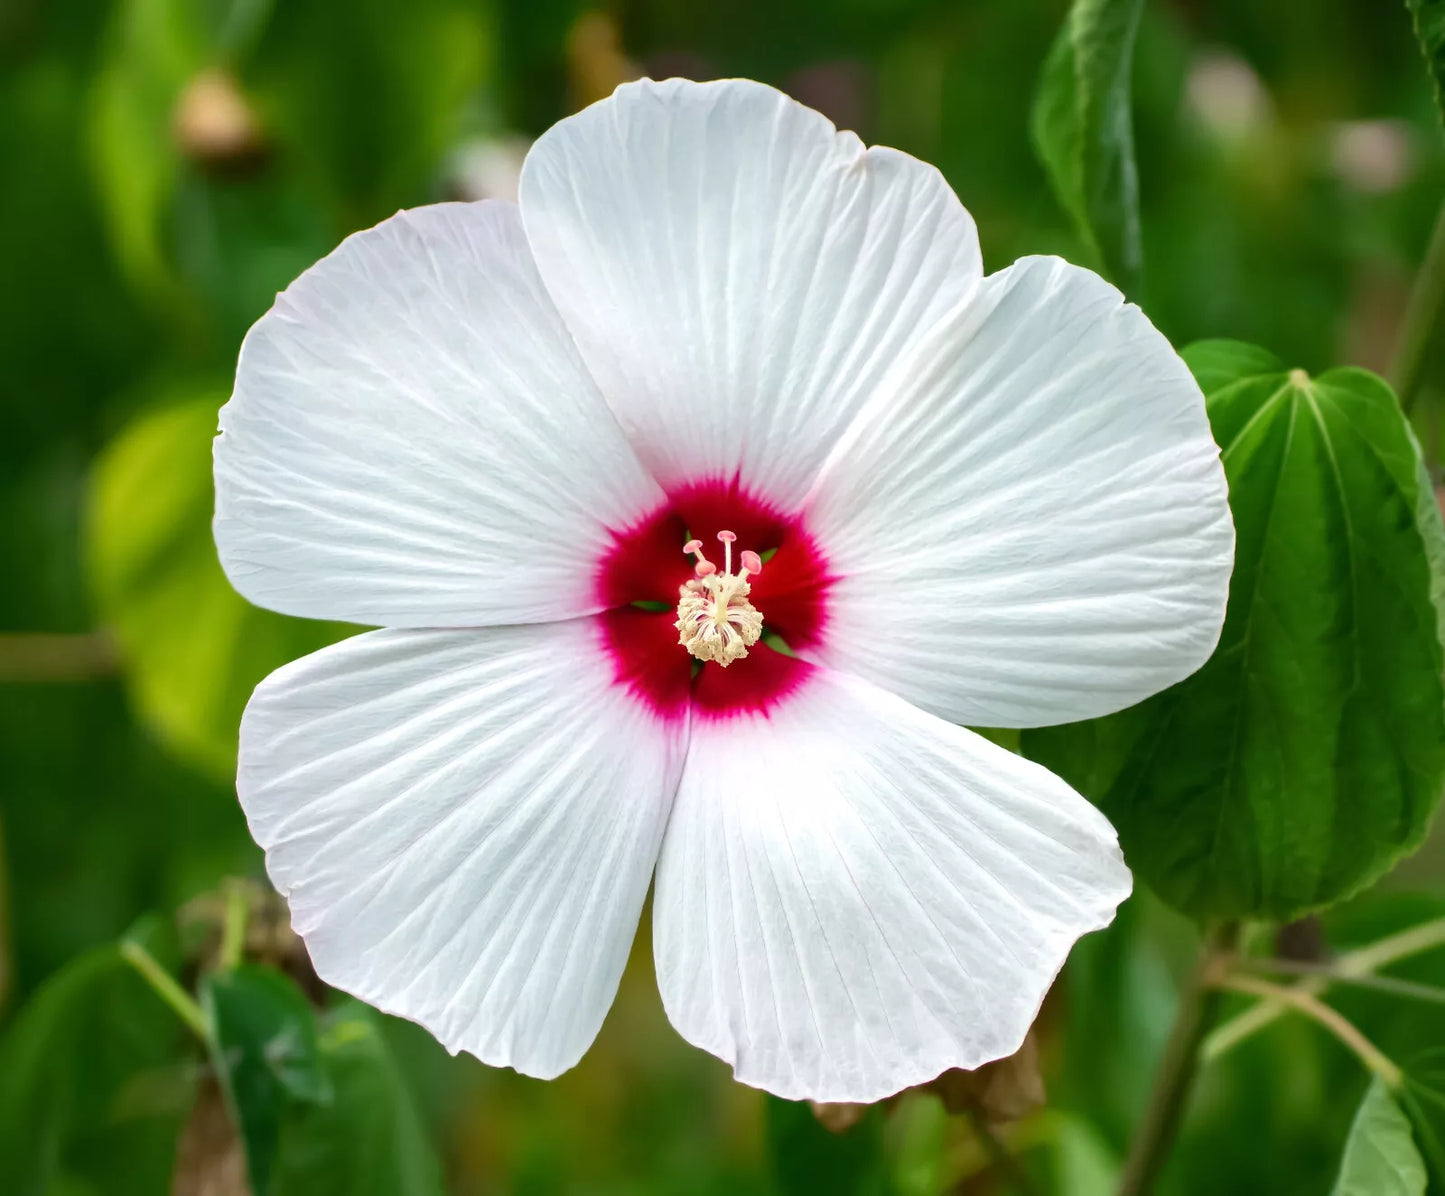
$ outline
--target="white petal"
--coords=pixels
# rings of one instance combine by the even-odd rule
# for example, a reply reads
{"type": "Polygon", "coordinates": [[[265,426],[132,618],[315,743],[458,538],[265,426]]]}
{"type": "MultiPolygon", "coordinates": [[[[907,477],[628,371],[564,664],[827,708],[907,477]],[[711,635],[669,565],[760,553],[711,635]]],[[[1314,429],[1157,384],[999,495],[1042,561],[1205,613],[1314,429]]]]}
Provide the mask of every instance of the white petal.
{"type": "Polygon", "coordinates": [[[217,544],[232,584],[255,603],[288,613],[394,626],[459,626],[562,618],[600,608],[577,578],[577,561],[661,499],[596,390],[538,276],[514,205],[491,202],[441,205],[404,212],[349,239],[290,286],[248,334],[216,444],[217,544]]]}
{"type": "Polygon", "coordinates": [[[731,1063],[739,1080],[787,1098],[871,1102],[953,1067],[973,1068],[1017,1049],[1075,939],[1107,924],[1131,885],[1111,826],[1093,807],[1046,770],[855,678],[821,669],[768,713],[724,722],[694,720],[686,765],[663,846],[654,896],[654,939],[661,992],[670,1020],[686,1038],[731,1063]]]}
{"type": "Polygon", "coordinates": [[[829,461],[809,505],[808,519],[836,577],[820,659],[875,681],[949,720],[980,726],[1046,725],[1097,716],[1125,707],[1188,676],[1210,656],[1221,629],[1234,556],[1225,479],[1199,388],[1180,359],[1142,313],[1095,275],[1054,259],[1033,257],[991,276],[884,387],[829,461]]]}
{"type": "Polygon", "coordinates": [[[535,143],[524,165],[520,189],[523,216],[538,265],[587,362],[648,466],[667,487],[740,473],[743,483],[785,507],[801,497],[830,446],[896,357],[907,352],[926,326],[978,282],[981,266],[974,223],[935,169],[893,149],[866,149],[852,133],[838,133],[825,118],[763,84],[740,80],[703,83],[643,80],[559,123],[535,143]]]}
{"type": "Polygon", "coordinates": [[[238,788],[249,823],[321,978],[383,1009],[420,1022],[448,1047],[536,1076],[551,1077],[575,1064],[592,1041],[615,994],[651,875],[681,761],[681,731],[666,728],[619,688],[600,659],[594,620],[472,631],[381,631],[358,636],[279,670],[258,687],[243,720],[238,788]]]}

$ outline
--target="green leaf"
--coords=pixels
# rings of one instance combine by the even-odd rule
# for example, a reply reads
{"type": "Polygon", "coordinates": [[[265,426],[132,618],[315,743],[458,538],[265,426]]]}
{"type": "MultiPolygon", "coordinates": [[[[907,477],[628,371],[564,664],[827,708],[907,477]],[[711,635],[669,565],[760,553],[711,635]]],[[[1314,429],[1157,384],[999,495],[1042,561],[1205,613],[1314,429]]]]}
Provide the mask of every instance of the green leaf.
{"type": "Polygon", "coordinates": [[[1381,1080],[1375,1079],[1367,1090],[1347,1139],[1339,1176],[1332,1196],[1424,1196],[1427,1172],[1413,1140],[1409,1122],[1381,1080]]]}
{"type": "Polygon", "coordinates": [[[1035,97],[1031,123],[1034,145],[1056,195],[1098,266],[1125,292],[1137,293],[1142,271],[1137,182],[1130,101],[1133,51],[1144,0],[1075,0],[1048,55],[1035,97]]]}
{"type": "Polygon", "coordinates": [[[1224,459],[1238,537],[1226,624],[1216,653],[1196,675],[1136,707],[1094,722],[1025,733],[1024,752],[1072,781],[1112,817],[1131,865],[1170,903],[1195,917],[1291,917],[1340,899],[1378,877],[1423,838],[1445,778],[1445,707],[1437,584],[1430,565],[1442,546],[1440,520],[1426,491],[1416,446],[1389,386],[1366,371],[1342,368],[1312,379],[1247,346],[1214,341],[1184,354],[1208,385],[1209,416],[1224,459]]]}
{"type": "Polygon", "coordinates": [[[260,1196],[269,1192],[272,1167],[279,1141],[283,1117],[292,1101],[321,1103],[330,1096],[323,1070],[313,1010],[294,983],[277,971],[258,965],[246,965],[206,975],[201,985],[201,1001],[212,1026],[214,1063],[243,1140],[253,1192],[260,1196]]]}
{"type": "Polygon", "coordinates": [[[1242,342],[1226,340],[1206,340],[1189,345],[1184,353],[1188,366],[1206,396],[1212,395],[1244,377],[1277,374],[1284,368],[1280,360],[1266,349],[1242,342]]]}
{"type": "Polygon", "coordinates": [[[347,1002],[332,1017],[321,1033],[320,1051],[334,1093],[329,1103],[295,1108],[284,1127],[272,1185],[273,1196],[443,1196],[442,1170],[404,1079],[379,1028],[378,1016],[358,1002],[347,1002]]]}
{"type": "Polygon", "coordinates": [[[1438,110],[1445,119],[1445,0],[1406,0],[1412,19],[1416,36],[1427,63],[1438,110]]]}
{"type": "Polygon", "coordinates": [[[21,1010],[0,1041],[0,1191],[10,1196],[39,1196],[73,1187],[129,1196],[166,1191],[179,1130],[191,1099],[190,1071],[181,1064],[185,1033],[181,1025],[113,945],[76,958],[49,979],[21,1010]]]}
{"type": "Polygon", "coordinates": [[[292,619],[254,608],[234,591],[221,570],[211,534],[213,503],[211,452],[220,396],[185,401],[138,418],[104,450],[93,471],[89,513],[88,574],[98,615],[120,640],[132,697],[143,717],[169,746],[184,758],[227,779],[234,775],[239,718],[255,685],[276,667],[340,638],[346,627],[292,619]]]}

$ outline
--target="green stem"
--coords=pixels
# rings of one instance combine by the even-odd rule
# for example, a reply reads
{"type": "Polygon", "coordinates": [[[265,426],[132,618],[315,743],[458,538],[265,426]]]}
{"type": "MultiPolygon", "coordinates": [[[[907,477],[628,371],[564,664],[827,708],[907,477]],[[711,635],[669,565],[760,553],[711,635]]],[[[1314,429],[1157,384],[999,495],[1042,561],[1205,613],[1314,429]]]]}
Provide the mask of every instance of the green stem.
{"type": "Polygon", "coordinates": [[[234,881],[226,883],[224,891],[224,905],[222,927],[222,935],[219,952],[219,968],[223,971],[231,971],[243,961],[249,907],[248,894],[244,884],[234,881]]]}
{"type": "Polygon", "coordinates": [[[121,954],[137,971],[153,990],[203,1042],[209,1043],[211,1037],[209,1023],[200,1007],[165,970],[145,948],[138,943],[128,940],[120,944],[121,954]]]}
{"type": "MultiPolygon", "coordinates": [[[[1429,950],[1445,945],[1445,918],[1439,918],[1402,931],[1340,956],[1330,969],[1340,977],[1356,978],[1370,975],[1384,967],[1429,950]]],[[[1212,1061],[1271,1023],[1289,1008],[1279,1001],[1263,1001],[1218,1028],[1205,1041],[1202,1050],[1204,1061],[1212,1061]]],[[[1313,976],[1294,986],[1312,996],[1320,996],[1330,987],[1332,976],[1313,976]]]]}
{"type": "Polygon", "coordinates": [[[1335,967],[1342,974],[1354,976],[1369,974],[1398,961],[1437,947],[1445,946],[1445,916],[1394,934],[1341,956],[1335,967]]]}
{"type": "Polygon", "coordinates": [[[18,683],[87,681],[112,676],[120,669],[119,655],[113,640],[104,632],[73,634],[27,633],[0,633],[0,682],[18,683]]]}
{"type": "Polygon", "coordinates": [[[1219,988],[1272,999],[1297,1010],[1327,1030],[1356,1055],[1367,1069],[1381,1078],[1391,1090],[1398,1089],[1404,1080],[1402,1069],[1379,1050],[1347,1019],[1337,1011],[1298,987],[1287,987],[1257,977],[1234,974],[1215,981],[1219,988]]]}
{"type": "Polygon", "coordinates": [[[1215,1016],[1222,996],[1213,982],[1221,960],[1231,955],[1238,933],[1238,924],[1229,922],[1213,930],[1204,941],[1194,972],[1180,995],[1179,1005],[1139,1128],[1134,1137],[1120,1183],[1119,1196],[1142,1196],[1152,1190],[1176,1137],[1198,1065],[1200,1046],[1215,1016]]]}
{"type": "Polygon", "coordinates": [[[1322,978],[1330,984],[1359,987],[1408,999],[1437,1004],[1445,1004],[1445,988],[1395,978],[1370,975],[1350,975],[1340,972],[1330,964],[1294,960],[1259,958],[1240,958],[1235,965],[1242,971],[1322,978]]]}
{"type": "Polygon", "coordinates": [[[1434,344],[1445,314],[1445,205],[1442,205],[1424,259],[1416,276],[1403,321],[1391,378],[1403,410],[1409,414],[1424,384],[1434,344]]]}

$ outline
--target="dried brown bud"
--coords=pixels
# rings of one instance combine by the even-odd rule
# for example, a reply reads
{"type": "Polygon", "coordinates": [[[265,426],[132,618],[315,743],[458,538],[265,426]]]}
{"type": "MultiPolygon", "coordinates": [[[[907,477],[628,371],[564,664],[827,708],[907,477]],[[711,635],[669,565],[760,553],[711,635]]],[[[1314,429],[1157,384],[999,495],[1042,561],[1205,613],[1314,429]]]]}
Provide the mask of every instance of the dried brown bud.
{"type": "Polygon", "coordinates": [[[832,1133],[841,1134],[847,1132],[861,1121],[871,1107],[867,1104],[810,1102],[810,1106],[821,1125],[832,1133]]]}
{"type": "Polygon", "coordinates": [[[1043,1106],[1047,1097],[1040,1069],[1036,1039],[1032,1031],[1015,1054],[970,1071],[956,1069],[945,1072],[924,1088],[936,1092],[951,1113],[978,1112],[992,1126],[1001,1126],[1021,1119],[1043,1106]]]}
{"type": "Polygon", "coordinates": [[[265,147],[262,131],[250,105],[231,76],[224,71],[213,69],[198,74],[183,90],[176,104],[173,125],[176,142],[183,153],[207,168],[230,169],[253,165],[264,155],[265,147]]]}

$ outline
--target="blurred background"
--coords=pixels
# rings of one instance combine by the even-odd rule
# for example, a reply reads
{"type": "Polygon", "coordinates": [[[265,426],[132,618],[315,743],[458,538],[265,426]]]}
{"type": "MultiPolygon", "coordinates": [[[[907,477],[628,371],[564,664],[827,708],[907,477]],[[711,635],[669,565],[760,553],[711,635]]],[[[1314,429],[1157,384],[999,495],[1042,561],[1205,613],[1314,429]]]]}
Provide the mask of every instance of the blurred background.
{"type": "MultiPolygon", "coordinates": [[[[232,791],[236,722],[253,685],[272,668],[343,633],[249,609],[224,583],[210,542],[210,441],[243,333],[291,279],[347,235],[402,208],[446,198],[510,197],[530,138],[635,75],[750,76],[775,84],[864,136],[937,163],[977,219],[989,270],[1036,251],[1087,261],[1051,195],[1028,139],[1031,90],[1066,6],[1063,0],[624,0],[0,0],[0,1031],[2,1035],[0,1163],[44,1193],[234,1192],[234,1148],[198,1057],[137,978],[86,979],[118,935],[146,933],[184,981],[214,953],[228,905],[248,907],[247,954],[289,971],[318,1005],[332,1005],[258,886],[264,874],[232,791]]],[[[596,1046],[573,1073],[545,1084],[450,1057],[415,1027],[342,1009],[323,1025],[375,1035],[353,1075],[365,1112],[284,1140],[280,1186],[307,1192],[595,1193],[1108,1192],[1144,1098],[1195,932],[1142,893],[1109,931],[1081,943],[1035,1035],[1039,1074],[1007,1078],[982,1111],[1023,1172],[999,1166],[968,1117],[950,1117],[937,1093],[914,1093],[864,1116],[783,1104],[732,1083],[725,1066],[680,1042],[660,1012],[645,923],[619,998],[596,1046]]],[[[1309,371],[1349,363],[1384,371],[1445,187],[1445,144],[1403,4],[1363,0],[1156,0],[1141,27],[1134,86],[1148,313],[1177,344],[1218,335],[1255,341],[1309,371]]],[[[1178,1193],[1326,1193],[1364,1080],[1351,1059],[1313,1027],[1285,1017],[1221,1052],[1206,1073],[1165,1186],[1178,1193]]],[[[1445,852],[1437,841],[1371,893],[1290,933],[1289,950],[1343,949],[1445,911],[1445,852]]],[[[1378,1044],[1445,1042],[1445,1008],[1347,993],[1340,1004],[1378,1044]]],[[[1422,956],[1399,974],[1445,983],[1445,960],[1422,956]]],[[[1440,434],[1426,402],[1420,430],[1435,461],[1440,434]]]]}

